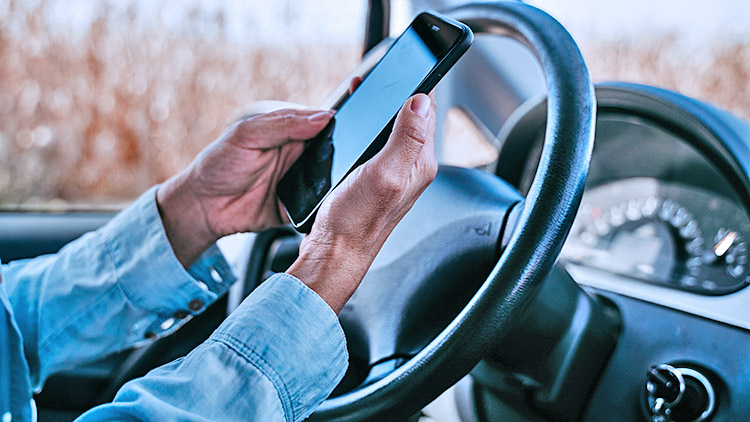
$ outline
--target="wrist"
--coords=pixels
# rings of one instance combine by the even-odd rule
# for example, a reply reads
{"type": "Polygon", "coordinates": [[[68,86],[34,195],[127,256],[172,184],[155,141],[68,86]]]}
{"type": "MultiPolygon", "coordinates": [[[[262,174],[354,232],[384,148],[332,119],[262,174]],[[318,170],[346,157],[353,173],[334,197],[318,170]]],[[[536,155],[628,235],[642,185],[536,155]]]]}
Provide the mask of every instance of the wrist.
{"type": "Polygon", "coordinates": [[[211,229],[207,215],[194,191],[190,187],[184,172],[166,181],[157,191],[156,200],[165,232],[176,256],[183,266],[187,268],[209,247],[218,240],[219,236],[211,229]]]}
{"type": "Polygon", "coordinates": [[[331,243],[321,244],[317,242],[304,242],[299,256],[286,272],[300,280],[314,291],[338,314],[359,285],[367,271],[374,257],[362,252],[357,252],[355,248],[351,248],[342,243],[331,243]]]}

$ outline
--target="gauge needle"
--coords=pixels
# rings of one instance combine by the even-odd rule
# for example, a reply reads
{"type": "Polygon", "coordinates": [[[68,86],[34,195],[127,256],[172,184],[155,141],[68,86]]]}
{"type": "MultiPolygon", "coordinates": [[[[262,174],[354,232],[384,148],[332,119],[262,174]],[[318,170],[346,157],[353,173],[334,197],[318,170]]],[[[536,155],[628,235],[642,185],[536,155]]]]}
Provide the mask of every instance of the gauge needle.
{"type": "Polygon", "coordinates": [[[730,231],[727,235],[722,238],[713,248],[714,255],[717,257],[722,257],[729,249],[733,244],[737,238],[737,233],[734,231],[730,231]]]}

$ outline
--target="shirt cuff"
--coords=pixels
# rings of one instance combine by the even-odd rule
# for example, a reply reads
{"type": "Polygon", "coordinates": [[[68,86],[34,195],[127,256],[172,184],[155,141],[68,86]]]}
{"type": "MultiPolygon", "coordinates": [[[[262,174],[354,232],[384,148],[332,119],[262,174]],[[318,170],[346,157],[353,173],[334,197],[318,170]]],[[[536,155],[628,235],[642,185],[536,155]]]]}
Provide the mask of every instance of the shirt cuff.
{"type": "Polygon", "coordinates": [[[265,374],[277,390],[287,421],[301,421],[316,409],[328,396],[343,377],[348,365],[348,356],[345,336],[336,314],[315,292],[293,276],[286,274],[276,274],[267,280],[252,293],[245,300],[214,333],[209,341],[223,343],[265,374]]]}
{"type": "Polygon", "coordinates": [[[156,192],[159,187],[154,187],[142,195],[129,207],[118,215],[106,226],[102,229],[102,235],[107,252],[117,273],[119,284],[133,305],[142,309],[164,315],[174,315],[181,317],[201,312],[227,290],[236,279],[228,264],[216,246],[210,248],[186,271],[175,255],[166,235],[156,203],[156,192]]]}

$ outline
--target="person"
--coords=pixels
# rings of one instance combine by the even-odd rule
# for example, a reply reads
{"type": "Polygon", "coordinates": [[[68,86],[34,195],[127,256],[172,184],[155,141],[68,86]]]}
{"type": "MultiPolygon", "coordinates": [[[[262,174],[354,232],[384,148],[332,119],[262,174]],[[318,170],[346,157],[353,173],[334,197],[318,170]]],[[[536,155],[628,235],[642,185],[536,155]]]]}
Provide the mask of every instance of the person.
{"type": "MultiPolygon", "coordinates": [[[[238,123],[198,155],[191,166],[161,186],[150,189],[103,227],[65,246],[57,254],[7,263],[0,270],[0,412],[2,422],[35,420],[32,392],[40,389],[49,374],[84,363],[113,352],[138,345],[174,331],[187,316],[197,314],[224,293],[235,278],[215,244],[220,237],[237,232],[259,231],[287,221],[274,192],[277,181],[305,148],[305,141],[325,127],[333,114],[326,111],[284,110],[250,117],[238,123]]],[[[140,420],[301,421],[311,414],[330,393],[346,372],[348,358],[344,335],[336,315],[355,290],[390,232],[436,175],[434,99],[421,93],[409,99],[400,111],[388,143],[380,153],[349,175],[322,204],[310,233],[303,240],[298,258],[286,272],[274,275],[255,290],[205,342],[185,356],[125,384],[112,401],[81,414],[80,421],[115,420],[140,420]]]]}

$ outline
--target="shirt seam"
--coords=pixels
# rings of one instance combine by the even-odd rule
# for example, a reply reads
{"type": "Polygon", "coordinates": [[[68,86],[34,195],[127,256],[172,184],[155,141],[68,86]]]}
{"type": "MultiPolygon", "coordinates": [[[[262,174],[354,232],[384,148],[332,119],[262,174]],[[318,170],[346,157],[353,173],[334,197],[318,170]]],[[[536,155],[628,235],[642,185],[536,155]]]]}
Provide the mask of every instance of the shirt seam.
{"type": "Polygon", "coordinates": [[[102,235],[102,242],[106,253],[107,259],[112,268],[112,272],[115,278],[115,282],[113,287],[119,287],[130,304],[141,311],[148,313],[151,313],[155,311],[146,308],[137,301],[124,283],[120,274],[120,268],[121,262],[116,257],[115,250],[108,237],[102,235]]]}
{"type": "Polygon", "coordinates": [[[234,352],[260,371],[271,383],[279,396],[282,405],[282,409],[287,417],[287,421],[296,421],[295,409],[292,403],[291,394],[286,384],[281,376],[266,359],[243,342],[230,334],[226,333],[216,333],[210,340],[224,345],[234,352]]]}

